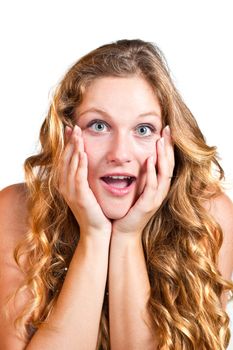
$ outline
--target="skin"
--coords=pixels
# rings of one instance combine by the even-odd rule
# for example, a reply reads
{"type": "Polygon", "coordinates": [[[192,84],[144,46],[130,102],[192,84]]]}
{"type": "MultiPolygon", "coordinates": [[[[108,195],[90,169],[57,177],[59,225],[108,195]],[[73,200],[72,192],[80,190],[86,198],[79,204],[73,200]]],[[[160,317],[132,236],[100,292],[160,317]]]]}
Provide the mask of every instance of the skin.
{"type": "Polygon", "coordinates": [[[95,231],[124,233],[130,236],[140,236],[143,229],[153,214],[157,211],[169,191],[170,180],[174,167],[174,152],[169,127],[162,129],[162,121],[161,110],[158,99],[149,83],[140,76],[131,76],[126,78],[112,77],[98,78],[92,82],[85,92],[83,100],[76,111],[76,119],[77,125],[72,129],[66,126],[66,146],[61,160],[59,189],[73,212],[81,228],[81,233],[85,231],[95,231]],[[100,179],[104,174],[114,172],[127,172],[133,174],[137,177],[136,185],[133,191],[122,197],[117,197],[108,193],[103,189],[100,179]],[[155,129],[152,133],[147,125],[142,129],[140,124],[149,124],[155,129]],[[99,109],[103,112],[85,112],[91,108],[99,109]],[[102,123],[88,124],[95,119],[101,120],[102,123]],[[152,111],[156,113],[144,116],[138,115],[152,111]],[[104,114],[104,110],[108,115],[104,114]]]}
{"type": "MultiPolygon", "coordinates": [[[[63,285],[48,322],[44,326],[39,328],[28,344],[18,338],[12,321],[28,303],[28,296],[24,290],[20,295],[18,301],[11,304],[10,320],[6,320],[5,315],[0,312],[0,336],[4,349],[52,349],[56,348],[63,349],[95,349],[99,328],[99,324],[107,278],[108,277],[110,334],[111,349],[156,349],[159,337],[153,335],[143,320],[149,321],[147,317],[147,304],[150,286],[141,239],[142,230],[150,217],[154,215],[169,191],[170,183],[169,177],[172,173],[174,165],[174,157],[171,137],[168,128],[161,130],[152,143],[152,148],[143,148],[135,131],[138,122],[134,119],[137,114],[148,110],[151,105],[141,105],[142,109],[132,110],[137,106],[146,90],[150,96],[150,88],[139,90],[144,83],[136,78],[132,84],[132,77],[124,80],[113,80],[98,81],[99,85],[91,85],[93,92],[103,94],[104,83],[109,85],[104,92],[105,96],[98,107],[105,108],[111,92],[115,97],[110,105],[110,113],[113,118],[118,115],[113,113],[113,107],[123,106],[128,98],[126,106],[134,112],[125,114],[126,119],[114,119],[115,123],[109,123],[110,127],[105,135],[95,136],[77,126],[72,129],[66,127],[65,138],[65,147],[59,167],[59,189],[73,212],[80,226],[80,240],[74,253],[63,285]],[[110,206],[112,198],[98,192],[98,177],[103,171],[117,167],[137,172],[138,182],[134,195],[127,199],[121,197],[122,207],[110,206]],[[102,141],[96,148],[96,137],[107,138],[102,149],[102,141]],[[130,98],[137,87],[139,94],[130,102],[130,98]],[[151,163],[147,160],[152,153],[154,159],[151,163]],[[124,144],[123,135],[128,139],[128,145],[124,144]],[[107,216],[108,205],[112,211],[107,216]],[[121,84],[121,89],[116,90],[117,84],[121,84]],[[114,143],[110,142],[108,138],[114,138],[114,143]],[[161,135],[164,139],[164,148],[161,140],[161,135]],[[119,104],[114,104],[115,99],[119,104]],[[123,143],[119,143],[122,137],[123,143]]],[[[10,186],[0,192],[0,230],[2,266],[0,297],[0,309],[5,305],[7,297],[24,281],[25,275],[19,270],[13,257],[13,253],[17,244],[27,232],[28,217],[25,185],[20,184],[10,186]],[[12,239],[6,240],[6,236],[12,239]]],[[[223,194],[206,203],[206,208],[221,226],[223,231],[223,242],[219,255],[219,269],[224,279],[230,280],[232,274],[233,218],[233,206],[229,198],[223,194]]],[[[94,102],[94,95],[89,98],[85,93],[86,103],[94,102]]],[[[227,299],[223,294],[222,302],[225,310],[227,299]]],[[[119,115],[126,113],[126,109],[120,108],[119,115]]]]}

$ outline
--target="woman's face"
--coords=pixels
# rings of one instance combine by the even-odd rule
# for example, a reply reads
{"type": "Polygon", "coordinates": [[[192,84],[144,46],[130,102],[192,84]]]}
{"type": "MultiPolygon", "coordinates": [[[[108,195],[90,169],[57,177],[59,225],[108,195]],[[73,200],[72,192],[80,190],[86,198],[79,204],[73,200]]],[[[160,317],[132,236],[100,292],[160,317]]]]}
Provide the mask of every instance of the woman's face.
{"type": "Polygon", "coordinates": [[[139,76],[129,77],[106,77],[95,79],[86,90],[82,102],[76,110],[76,122],[82,130],[85,151],[88,157],[88,179],[89,185],[104,213],[110,219],[119,219],[126,215],[142,192],[146,181],[146,159],[151,155],[156,155],[156,142],[160,137],[162,129],[161,110],[157,97],[148,82],[139,76]]]}

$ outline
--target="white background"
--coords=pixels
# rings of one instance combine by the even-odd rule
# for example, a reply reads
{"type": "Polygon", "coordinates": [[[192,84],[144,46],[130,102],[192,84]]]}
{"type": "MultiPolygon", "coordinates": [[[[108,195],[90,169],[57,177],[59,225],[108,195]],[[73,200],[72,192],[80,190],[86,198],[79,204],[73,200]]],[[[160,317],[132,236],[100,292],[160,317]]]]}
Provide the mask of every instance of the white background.
{"type": "Polygon", "coordinates": [[[215,1],[211,0],[181,1],[164,0],[158,1],[122,1],[100,1],[43,0],[37,1],[26,0],[16,1],[9,0],[0,2],[0,102],[1,113],[0,136],[0,189],[10,184],[24,181],[22,166],[24,159],[35,152],[41,124],[47,112],[49,95],[67,69],[80,57],[96,47],[115,40],[126,38],[130,39],[138,38],[156,43],[165,54],[175,82],[185,101],[195,116],[209,144],[217,146],[221,161],[226,173],[227,185],[227,192],[232,199],[233,165],[231,154],[233,147],[232,114],[233,48],[233,19],[232,1],[215,1]]]}

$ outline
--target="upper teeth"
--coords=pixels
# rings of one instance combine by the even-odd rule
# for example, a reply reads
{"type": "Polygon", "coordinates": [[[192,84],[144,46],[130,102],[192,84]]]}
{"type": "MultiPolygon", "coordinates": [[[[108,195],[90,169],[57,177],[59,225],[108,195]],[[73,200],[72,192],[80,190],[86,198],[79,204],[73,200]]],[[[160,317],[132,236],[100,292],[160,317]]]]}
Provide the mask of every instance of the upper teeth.
{"type": "Polygon", "coordinates": [[[114,179],[126,179],[124,178],[129,179],[132,177],[128,176],[107,176],[114,179]]]}

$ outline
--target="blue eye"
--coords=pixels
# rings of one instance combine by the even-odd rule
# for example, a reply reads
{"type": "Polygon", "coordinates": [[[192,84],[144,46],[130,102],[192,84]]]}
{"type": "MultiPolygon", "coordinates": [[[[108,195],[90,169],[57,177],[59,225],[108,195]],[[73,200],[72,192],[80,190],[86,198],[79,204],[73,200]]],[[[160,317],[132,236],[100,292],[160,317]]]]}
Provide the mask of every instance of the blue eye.
{"type": "Polygon", "coordinates": [[[107,126],[105,125],[107,124],[102,121],[98,120],[94,120],[88,124],[88,128],[89,127],[94,131],[99,132],[103,131],[103,126],[107,126]],[[101,126],[102,124],[102,128],[101,126]],[[92,128],[93,127],[95,128],[92,128]]]}
{"type": "Polygon", "coordinates": [[[150,136],[151,134],[155,132],[155,128],[151,125],[147,125],[141,124],[143,125],[139,125],[137,128],[139,131],[140,129],[140,136],[150,136]],[[149,134],[147,134],[147,129],[149,130],[149,134]]]}
{"type": "MultiPolygon", "coordinates": [[[[156,131],[154,126],[150,124],[141,124],[136,127],[136,130],[138,130],[138,133],[140,137],[148,137],[152,135],[156,131]]],[[[105,122],[101,120],[93,120],[86,126],[89,128],[93,131],[98,133],[106,131],[107,130],[103,128],[105,127],[106,129],[108,126],[109,125],[105,122]]]]}

